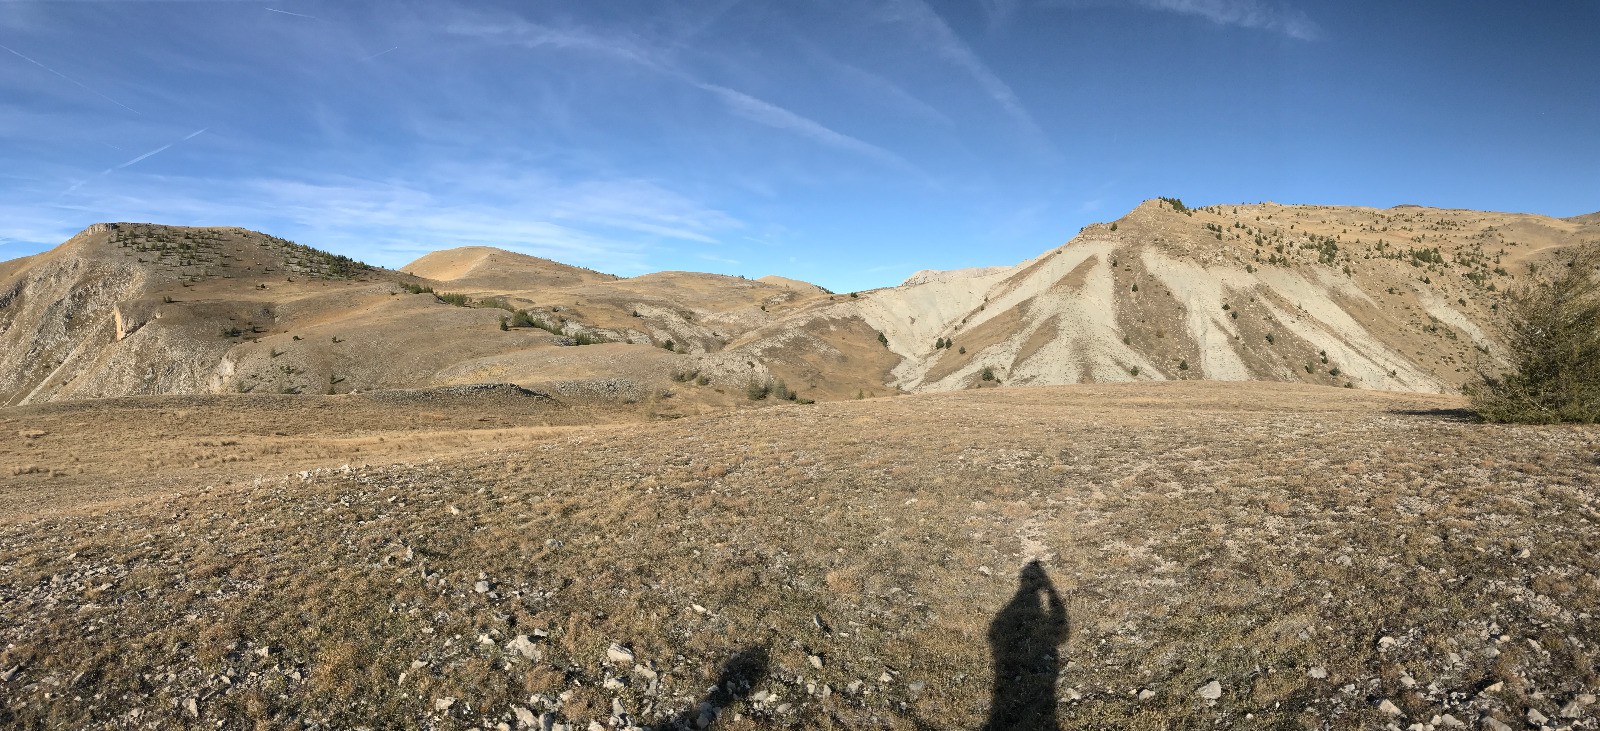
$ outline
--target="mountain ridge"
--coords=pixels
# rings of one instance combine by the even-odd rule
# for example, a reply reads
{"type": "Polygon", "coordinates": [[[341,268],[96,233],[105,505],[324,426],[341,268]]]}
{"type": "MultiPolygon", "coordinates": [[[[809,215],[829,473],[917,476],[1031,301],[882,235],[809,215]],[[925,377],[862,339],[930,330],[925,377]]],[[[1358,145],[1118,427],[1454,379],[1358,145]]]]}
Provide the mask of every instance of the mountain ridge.
{"type": "Polygon", "coordinates": [[[1272,380],[1403,391],[1448,392],[1504,362],[1493,314],[1505,290],[1569,247],[1600,239],[1600,220],[1414,207],[1374,208],[1261,203],[1188,208],[1171,198],[1145,201],[1116,220],[1088,225],[1069,241],[1015,265],[915,273],[900,285],[844,295],[776,274],[758,279],[688,272],[661,272],[623,278],[489,246],[432,251],[399,270],[388,270],[242,228],[95,223],[53,250],[0,265],[0,404],[137,394],[250,392],[327,393],[503,381],[543,390],[573,403],[644,409],[664,417],[739,404],[765,392],[824,399],[1011,385],[1175,379],[1272,380]]]}

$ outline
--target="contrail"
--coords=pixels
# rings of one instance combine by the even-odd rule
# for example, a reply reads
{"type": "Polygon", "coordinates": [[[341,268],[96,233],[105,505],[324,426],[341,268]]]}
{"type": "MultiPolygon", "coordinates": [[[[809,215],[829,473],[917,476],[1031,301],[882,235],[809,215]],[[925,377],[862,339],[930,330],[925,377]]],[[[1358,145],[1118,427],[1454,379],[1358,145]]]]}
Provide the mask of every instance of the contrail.
{"type": "Polygon", "coordinates": [[[174,143],[170,143],[161,147],[143,154],[131,160],[103,171],[102,175],[109,173],[115,170],[122,169],[130,166],[162,152],[172,147],[174,143]]]}
{"type": "Polygon", "coordinates": [[[391,48],[362,58],[358,61],[366,61],[386,54],[390,52],[398,49],[398,46],[391,48]]]}
{"type": "Polygon", "coordinates": [[[282,10],[266,7],[265,8],[266,10],[278,13],[311,19],[319,19],[314,16],[282,10]]]}
{"type": "Polygon", "coordinates": [[[79,87],[135,114],[142,114],[136,110],[57,71],[19,52],[1,44],[0,49],[3,49],[79,87]]]}
{"type": "Polygon", "coordinates": [[[138,156],[121,164],[105,169],[95,176],[74,183],[56,197],[67,194],[80,188],[95,178],[103,177],[117,170],[126,168],[167,150],[175,145],[192,139],[209,130],[209,126],[195,131],[172,143],[167,144],[138,156]]]}

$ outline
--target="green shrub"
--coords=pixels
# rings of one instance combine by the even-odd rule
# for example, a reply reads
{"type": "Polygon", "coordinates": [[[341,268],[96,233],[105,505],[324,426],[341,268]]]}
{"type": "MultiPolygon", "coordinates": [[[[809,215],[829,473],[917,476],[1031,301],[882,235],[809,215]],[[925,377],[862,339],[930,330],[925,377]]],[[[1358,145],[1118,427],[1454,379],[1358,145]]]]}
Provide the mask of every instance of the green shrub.
{"type": "Polygon", "coordinates": [[[1600,423],[1600,246],[1590,245],[1575,254],[1566,267],[1545,281],[1516,288],[1507,296],[1506,307],[1501,309],[1511,366],[1508,372],[1497,375],[1483,374],[1481,383],[1470,387],[1474,410],[1487,421],[1525,423],[1600,423]]]}
{"type": "Polygon", "coordinates": [[[1189,365],[1186,359],[1181,359],[1177,368],[1181,371],[1186,371],[1189,369],[1189,365]]]}
{"type": "Polygon", "coordinates": [[[993,369],[989,366],[985,366],[981,372],[981,379],[984,381],[995,381],[996,379],[993,369]]]}
{"type": "Polygon", "coordinates": [[[435,291],[430,286],[406,283],[401,285],[402,289],[411,294],[432,293],[435,291]]]}
{"type": "Polygon", "coordinates": [[[450,293],[435,293],[436,298],[441,302],[461,307],[467,307],[471,306],[471,300],[467,295],[450,293]]]}
{"type": "Polygon", "coordinates": [[[747,385],[746,393],[748,400],[757,401],[766,399],[771,392],[771,387],[770,382],[752,379],[747,385]]]}
{"type": "Polygon", "coordinates": [[[877,338],[881,345],[887,347],[888,343],[888,340],[885,334],[879,331],[877,338]]]}

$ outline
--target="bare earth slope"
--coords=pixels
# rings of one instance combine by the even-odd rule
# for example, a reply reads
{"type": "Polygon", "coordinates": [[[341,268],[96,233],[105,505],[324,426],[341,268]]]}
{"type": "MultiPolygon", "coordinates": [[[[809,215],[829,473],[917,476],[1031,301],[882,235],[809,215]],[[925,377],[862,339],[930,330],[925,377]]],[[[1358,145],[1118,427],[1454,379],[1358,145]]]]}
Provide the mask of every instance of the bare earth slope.
{"type": "Polygon", "coordinates": [[[1600,228],[1592,220],[1409,207],[1388,209],[1260,204],[1181,210],[1164,201],[1148,201],[1114,223],[1090,225],[1068,244],[1015,267],[919,274],[900,287],[868,293],[851,306],[888,337],[890,347],[905,359],[894,371],[892,384],[907,390],[950,390],[980,385],[985,371],[1002,382],[1044,384],[1154,379],[1277,380],[1391,390],[1452,392],[1482,369],[1496,369],[1503,357],[1492,314],[1505,289],[1566,246],[1600,239],[1600,228]]]}
{"type": "MultiPolygon", "coordinates": [[[[1050,718],[1069,728],[1403,728],[1598,727],[1596,640],[1600,635],[1600,443],[1593,428],[1479,425],[1460,417],[1460,398],[1283,384],[1171,383],[1000,389],[731,412],[617,430],[517,426],[549,408],[509,394],[472,406],[492,427],[449,405],[414,401],[363,412],[364,440],[325,440],[295,462],[243,461],[227,483],[178,459],[126,462],[163,487],[98,505],[72,472],[0,476],[40,500],[0,517],[0,725],[10,728],[418,727],[899,728],[1041,727],[1050,718]],[[427,448],[409,461],[372,442],[378,436],[427,448]]],[[[111,461],[162,450],[188,460],[197,424],[250,455],[271,435],[274,409],[251,410],[235,397],[153,397],[116,407],[150,414],[104,421],[98,432],[111,461]]],[[[66,432],[98,403],[5,410],[36,464],[69,466],[79,447],[66,432]]]]}
{"type": "Polygon", "coordinates": [[[548,392],[569,402],[627,404],[646,415],[674,417],[726,406],[763,393],[822,400],[1003,385],[1198,379],[1291,381],[1379,390],[1450,392],[1504,361],[1494,313],[1505,292],[1575,244],[1600,241],[1600,220],[1400,206],[1391,209],[1263,204],[1183,209],[1168,201],[1148,201],[1115,222],[1091,225],[1066,244],[1015,266],[918,273],[898,287],[838,295],[796,280],[668,272],[621,278],[494,248],[470,247],[430,253],[398,272],[377,269],[259,233],[235,229],[98,223],[53,251],[0,265],[0,403],[13,404],[127,395],[178,393],[331,393],[503,381],[548,392]]]}

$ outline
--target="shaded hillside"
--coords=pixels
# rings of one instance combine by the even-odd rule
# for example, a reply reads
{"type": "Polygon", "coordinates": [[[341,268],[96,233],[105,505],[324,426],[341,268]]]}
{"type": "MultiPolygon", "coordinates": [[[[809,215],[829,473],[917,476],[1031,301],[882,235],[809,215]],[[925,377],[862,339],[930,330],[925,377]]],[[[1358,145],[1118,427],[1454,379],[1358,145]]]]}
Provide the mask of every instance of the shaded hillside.
{"type": "Polygon", "coordinates": [[[776,396],[819,400],[1005,385],[1185,379],[1293,381],[1384,390],[1454,391],[1481,369],[1498,368],[1503,352],[1493,324],[1501,296],[1571,245],[1600,238],[1593,215],[1568,218],[1408,207],[1387,209],[1263,204],[1190,208],[1156,199],[1113,222],[1088,226],[1066,244],[1015,266],[919,272],[897,287],[839,295],[797,280],[665,271],[627,279],[499,249],[474,247],[434,252],[395,272],[366,265],[245,229],[98,223],[52,251],[0,265],[0,404],[161,393],[329,393],[489,382],[517,383],[567,400],[639,409],[646,416],[680,416],[776,396]]]}
{"type": "Polygon", "coordinates": [[[676,416],[745,399],[746,372],[703,384],[678,396],[674,376],[697,371],[689,354],[715,352],[742,333],[776,319],[765,311],[802,297],[796,283],[764,283],[717,275],[664,272],[628,280],[498,249],[477,247],[433,253],[406,269],[428,277],[380,269],[259,233],[227,228],[187,228],[140,224],[96,224],[52,251],[3,264],[0,275],[0,403],[12,404],[113,396],[176,393],[334,393],[489,382],[513,382],[538,388],[568,401],[642,409],[647,415],[676,416]]]}

